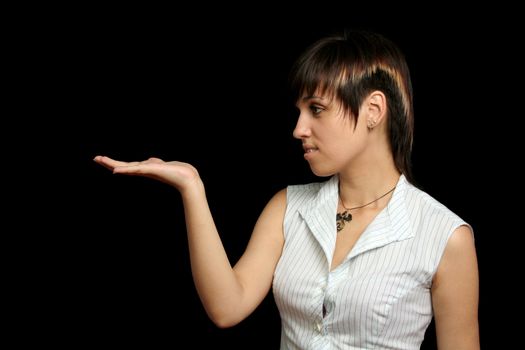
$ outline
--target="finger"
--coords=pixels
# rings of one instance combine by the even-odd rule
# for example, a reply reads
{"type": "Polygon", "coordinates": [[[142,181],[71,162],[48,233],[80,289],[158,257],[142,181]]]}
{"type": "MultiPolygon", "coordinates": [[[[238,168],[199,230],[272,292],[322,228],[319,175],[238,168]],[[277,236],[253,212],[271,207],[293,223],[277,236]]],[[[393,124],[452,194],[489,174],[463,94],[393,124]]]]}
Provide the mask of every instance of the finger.
{"type": "Polygon", "coordinates": [[[115,160],[106,156],[95,156],[94,161],[110,169],[114,169],[115,167],[124,166],[132,166],[140,164],[140,162],[124,162],[115,160]]]}
{"type": "Polygon", "coordinates": [[[129,166],[118,166],[113,168],[113,173],[115,174],[136,175],[146,175],[150,173],[146,170],[148,169],[142,165],[131,165],[129,166]]]}
{"type": "Polygon", "coordinates": [[[150,157],[146,162],[148,163],[159,164],[164,163],[164,161],[162,159],[154,157],[150,157]]]}
{"type": "Polygon", "coordinates": [[[96,156],[93,160],[97,163],[101,165],[110,170],[113,170],[113,166],[110,165],[105,162],[104,159],[106,157],[100,156],[96,156]]]}

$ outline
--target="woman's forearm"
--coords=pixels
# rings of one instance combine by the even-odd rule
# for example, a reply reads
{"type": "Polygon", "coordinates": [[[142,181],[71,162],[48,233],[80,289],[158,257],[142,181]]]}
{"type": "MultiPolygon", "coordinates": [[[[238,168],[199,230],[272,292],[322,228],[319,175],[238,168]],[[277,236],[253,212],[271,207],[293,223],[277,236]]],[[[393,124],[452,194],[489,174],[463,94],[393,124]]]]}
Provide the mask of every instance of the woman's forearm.
{"type": "Polygon", "coordinates": [[[200,180],[196,185],[182,193],[187,230],[191,267],[195,286],[206,311],[212,321],[219,327],[227,327],[235,324],[240,321],[239,317],[236,313],[237,307],[242,295],[242,287],[235,275],[222,243],[210,211],[203,184],[200,180]]]}

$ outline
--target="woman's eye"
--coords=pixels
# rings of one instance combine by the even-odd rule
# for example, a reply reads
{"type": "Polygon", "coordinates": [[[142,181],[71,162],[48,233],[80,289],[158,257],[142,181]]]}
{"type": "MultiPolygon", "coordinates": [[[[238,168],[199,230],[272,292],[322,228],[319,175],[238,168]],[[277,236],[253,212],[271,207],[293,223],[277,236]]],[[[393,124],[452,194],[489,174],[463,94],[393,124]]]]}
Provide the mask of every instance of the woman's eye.
{"type": "Polygon", "coordinates": [[[309,107],[313,114],[316,115],[320,113],[323,109],[320,107],[316,105],[310,105],[310,107],[309,107]]]}

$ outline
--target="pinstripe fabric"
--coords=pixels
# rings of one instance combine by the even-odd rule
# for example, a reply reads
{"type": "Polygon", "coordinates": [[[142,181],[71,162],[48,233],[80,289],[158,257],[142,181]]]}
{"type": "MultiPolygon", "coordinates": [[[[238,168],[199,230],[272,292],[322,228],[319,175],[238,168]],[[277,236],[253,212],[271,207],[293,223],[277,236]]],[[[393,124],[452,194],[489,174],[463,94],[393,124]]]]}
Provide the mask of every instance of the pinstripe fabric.
{"type": "Polygon", "coordinates": [[[326,182],[287,187],[287,207],[284,222],[285,243],[282,255],[276,268],[273,284],[274,296],[281,315],[282,324],[281,349],[419,349],[426,329],[432,318],[430,290],[432,279],[451,233],[459,226],[466,223],[460,218],[427,194],[408,183],[403,174],[388,204],[365,230],[347,257],[337,268],[330,272],[330,265],[335,246],[336,232],[335,220],[338,197],[338,177],[334,176],[326,182]],[[323,303],[327,314],[323,317],[323,303]]]}

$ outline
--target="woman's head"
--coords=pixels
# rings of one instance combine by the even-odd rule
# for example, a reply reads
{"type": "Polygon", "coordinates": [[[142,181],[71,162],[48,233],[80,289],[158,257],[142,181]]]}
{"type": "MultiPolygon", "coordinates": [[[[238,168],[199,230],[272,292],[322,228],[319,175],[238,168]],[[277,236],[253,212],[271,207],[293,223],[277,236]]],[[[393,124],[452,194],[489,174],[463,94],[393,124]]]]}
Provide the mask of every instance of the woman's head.
{"type": "Polygon", "coordinates": [[[403,55],[397,46],[387,39],[377,34],[367,32],[351,31],[342,36],[337,36],[321,39],[309,48],[297,61],[292,71],[291,82],[295,100],[298,101],[306,96],[326,96],[339,102],[345,114],[355,119],[354,128],[357,123],[359,116],[359,110],[364,100],[375,91],[379,91],[383,93],[386,99],[386,127],[389,143],[397,169],[411,180],[410,158],[413,136],[413,110],[411,82],[408,67],[403,55]]]}

